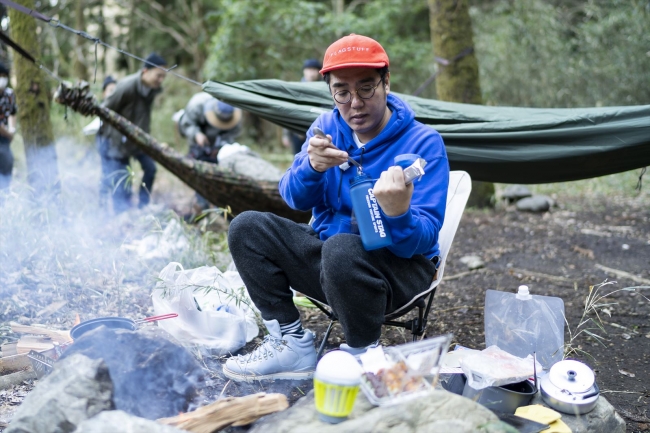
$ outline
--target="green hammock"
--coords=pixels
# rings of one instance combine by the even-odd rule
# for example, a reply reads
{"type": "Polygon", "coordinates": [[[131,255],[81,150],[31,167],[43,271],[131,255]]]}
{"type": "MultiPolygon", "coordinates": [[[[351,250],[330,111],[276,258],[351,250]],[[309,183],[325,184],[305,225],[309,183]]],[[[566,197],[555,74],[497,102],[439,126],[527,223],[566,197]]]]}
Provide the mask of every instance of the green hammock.
{"type": "MultiPolygon", "coordinates": [[[[565,109],[547,109],[483,106],[444,102],[394,93],[408,102],[415,112],[416,119],[435,128],[443,136],[452,170],[467,170],[474,180],[508,183],[547,183],[591,178],[630,170],[650,165],[650,105],[640,106],[565,109]]],[[[314,83],[288,82],[277,80],[255,80],[226,83],[209,81],[203,85],[204,90],[217,98],[293,131],[304,132],[321,113],[331,110],[333,103],[326,84],[322,82],[314,83]]]]}

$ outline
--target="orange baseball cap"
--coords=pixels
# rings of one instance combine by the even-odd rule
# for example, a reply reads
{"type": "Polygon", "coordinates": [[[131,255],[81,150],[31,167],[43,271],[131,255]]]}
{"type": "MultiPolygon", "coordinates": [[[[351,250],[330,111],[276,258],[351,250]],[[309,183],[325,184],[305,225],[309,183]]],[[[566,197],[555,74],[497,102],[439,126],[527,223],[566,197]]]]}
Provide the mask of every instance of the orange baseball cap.
{"type": "Polygon", "coordinates": [[[389,60],[387,54],[381,45],[373,39],[362,35],[351,34],[336,41],[329,46],[324,55],[323,67],[320,71],[321,75],[333,70],[358,67],[381,68],[385,66],[389,66],[389,60]]]}

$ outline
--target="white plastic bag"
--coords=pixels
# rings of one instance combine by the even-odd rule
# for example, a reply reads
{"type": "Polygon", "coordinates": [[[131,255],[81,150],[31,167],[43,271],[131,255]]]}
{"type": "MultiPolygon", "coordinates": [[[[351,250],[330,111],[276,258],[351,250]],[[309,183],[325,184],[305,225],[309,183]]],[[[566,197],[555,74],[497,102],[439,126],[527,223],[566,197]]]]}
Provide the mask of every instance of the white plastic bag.
{"type": "Polygon", "coordinates": [[[158,322],[160,326],[184,344],[194,344],[208,347],[223,355],[235,352],[258,335],[259,330],[253,305],[247,293],[238,272],[230,271],[223,273],[215,267],[202,267],[185,271],[180,263],[171,262],[159,273],[159,280],[152,294],[152,298],[155,314],[178,313],[178,318],[158,322]]]}
{"type": "MultiPolygon", "coordinates": [[[[510,354],[493,345],[481,351],[467,355],[460,360],[461,367],[467,378],[469,386],[477,390],[492,386],[499,386],[523,381],[534,376],[533,357],[520,358],[510,354]]],[[[542,369],[541,364],[537,363],[537,371],[541,373],[542,369]]]]}

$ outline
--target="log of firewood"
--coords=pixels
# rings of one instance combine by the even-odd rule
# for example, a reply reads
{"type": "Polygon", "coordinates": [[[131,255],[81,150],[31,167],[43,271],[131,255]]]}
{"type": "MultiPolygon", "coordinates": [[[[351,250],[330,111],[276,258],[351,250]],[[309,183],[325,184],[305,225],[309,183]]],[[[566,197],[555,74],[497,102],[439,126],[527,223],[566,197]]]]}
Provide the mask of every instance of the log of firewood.
{"type": "Polygon", "coordinates": [[[240,426],[249,424],[265,415],[286,409],[289,405],[284,394],[273,394],[259,393],[243,397],[231,397],[222,399],[193,411],[175,417],[159,419],[158,422],[169,425],[195,433],[211,433],[231,425],[240,426]]]}
{"type": "Polygon", "coordinates": [[[15,385],[19,385],[24,381],[29,380],[36,379],[36,374],[33,369],[28,369],[23,371],[17,372],[2,376],[0,376],[0,390],[7,389],[15,385]]]}
{"type": "Polygon", "coordinates": [[[11,330],[16,333],[23,334],[28,334],[43,335],[49,337],[53,342],[62,343],[70,342],[72,340],[69,334],[69,331],[56,330],[38,326],[23,325],[15,322],[10,322],[11,330]]]}
{"type": "Polygon", "coordinates": [[[21,371],[31,368],[31,362],[26,354],[17,355],[2,357],[0,357],[0,375],[6,375],[10,373],[21,371]]]}

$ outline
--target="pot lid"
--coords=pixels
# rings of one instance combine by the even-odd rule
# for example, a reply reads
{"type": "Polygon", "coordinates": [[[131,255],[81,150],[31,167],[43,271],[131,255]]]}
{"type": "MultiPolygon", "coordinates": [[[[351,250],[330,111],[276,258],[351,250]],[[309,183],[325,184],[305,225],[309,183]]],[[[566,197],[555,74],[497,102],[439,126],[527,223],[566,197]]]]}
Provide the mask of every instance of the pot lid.
{"type": "Polygon", "coordinates": [[[592,370],[584,363],[574,360],[563,360],[553,365],[549,372],[549,380],[553,385],[562,390],[566,390],[572,393],[583,393],[591,389],[595,381],[595,376],[592,370]]]}

